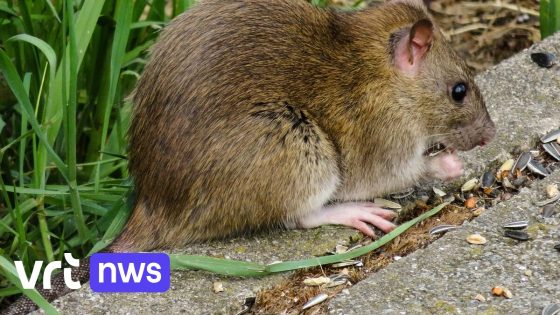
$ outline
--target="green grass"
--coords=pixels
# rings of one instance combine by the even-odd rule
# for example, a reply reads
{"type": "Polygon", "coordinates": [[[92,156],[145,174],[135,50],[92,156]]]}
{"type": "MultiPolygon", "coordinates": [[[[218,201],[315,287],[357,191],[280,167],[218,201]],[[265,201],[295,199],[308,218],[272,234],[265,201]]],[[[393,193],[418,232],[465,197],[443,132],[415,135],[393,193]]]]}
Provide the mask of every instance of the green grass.
{"type": "Polygon", "coordinates": [[[555,32],[560,30],[560,0],[540,0],[540,26],[541,36],[543,39],[551,35],[555,32]]]}
{"type": "MultiPolygon", "coordinates": [[[[54,1],[0,0],[0,138],[0,308],[6,303],[5,299],[20,292],[10,267],[11,261],[22,260],[29,273],[34,261],[41,260],[48,262],[62,259],[64,252],[72,252],[75,257],[81,257],[108,244],[126,220],[128,211],[127,198],[131,185],[128,179],[126,155],[127,150],[126,131],[129,123],[131,106],[126,100],[134,86],[146,61],[147,50],[154,42],[160,29],[171,19],[191,6],[192,0],[165,1],[95,0],[54,1]]],[[[36,298],[36,294],[30,290],[26,295],[36,298]]]]}

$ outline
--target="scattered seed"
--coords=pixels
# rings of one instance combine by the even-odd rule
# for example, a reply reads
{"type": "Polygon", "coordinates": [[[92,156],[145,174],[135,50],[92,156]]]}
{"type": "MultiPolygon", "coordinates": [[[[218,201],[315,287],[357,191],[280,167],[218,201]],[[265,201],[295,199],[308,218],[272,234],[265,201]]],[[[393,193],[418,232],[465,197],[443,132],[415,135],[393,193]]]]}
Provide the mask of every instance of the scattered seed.
{"type": "Polygon", "coordinates": [[[545,135],[540,139],[542,143],[548,143],[558,139],[560,139],[560,129],[556,130],[554,130],[545,135]]]}
{"type": "Polygon", "coordinates": [[[505,230],[504,235],[506,237],[514,239],[520,241],[525,241],[529,240],[529,236],[526,232],[517,230],[513,230],[507,229],[509,230],[505,230]]]}
{"type": "Polygon", "coordinates": [[[546,188],[546,193],[548,198],[553,198],[559,195],[558,185],[556,184],[548,184],[546,188]]]}
{"type": "Polygon", "coordinates": [[[527,165],[528,167],[531,172],[545,177],[549,175],[549,172],[538,162],[534,160],[531,160],[527,165]]]}
{"type": "Polygon", "coordinates": [[[244,304],[243,303],[244,309],[237,313],[235,314],[237,315],[241,315],[249,313],[249,312],[254,305],[256,301],[256,297],[248,297],[247,299],[246,297],[244,304]]]}
{"type": "Polygon", "coordinates": [[[473,215],[477,217],[481,215],[485,210],[485,207],[478,207],[477,209],[473,210],[473,215]]]}
{"type": "Polygon", "coordinates": [[[503,290],[502,296],[506,298],[507,299],[511,299],[513,297],[512,293],[509,289],[504,287],[503,290]]]}
{"type": "Polygon", "coordinates": [[[503,293],[503,288],[500,286],[495,286],[497,287],[493,287],[491,291],[493,295],[497,296],[501,296],[503,293]]]}
{"type": "Polygon", "coordinates": [[[510,222],[502,226],[502,228],[512,230],[520,230],[526,228],[528,225],[528,221],[526,220],[521,220],[523,221],[518,221],[510,222]]]}
{"type": "Polygon", "coordinates": [[[306,303],[303,305],[302,310],[304,310],[319,304],[325,301],[328,297],[328,295],[324,293],[322,293],[312,298],[306,303]]]}
{"type": "Polygon", "coordinates": [[[518,188],[516,186],[512,184],[508,177],[504,177],[502,180],[502,186],[505,188],[514,189],[518,188]]]}
{"type": "Polygon", "coordinates": [[[464,204],[467,209],[474,209],[478,200],[478,198],[473,196],[467,199],[464,204]]]}
{"type": "Polygon", "coordinates": [[[532,61],[538,65],[539,67],[548,68],[552,67],[555,63],[556,61],[556,57],[553,53],[545,52],[535,52],[537,53],[532,53],[530,56],[532,61]]]}
{"type": "Polygon", "coordinates": [[[529,163],[532,158],[531,154],[528,152],[524,152],[519,156],[514,165],[512,168],[512,170],[518,170],[522,171],[526,168],[528,163],[529,163]]]}
{"type": "Polygon", "coordinates": [[[560,304],[552,303],[554,304],[550,304],[545,307],[542,312],[541,315],[556,315],[560,314],[560,304]]]}
{"type": "Polygon", "coordinates": [[[431,230],[430,228],[429,234],[433,235],[440,234],[444,233],[448,231],[453,230],[460,228],[459,226],[453,225],[440,225],[435,227],[434,226],[431,230]]]}
{"type": "Polygon", "coordinates": [[[309,286],[319,286],[330,283],[331,281],[332,280],[328,277],[322,276],[321,277],[311,278],[306,279],[302,282],[306,285],[309,286]]]}
{"type": "Polygon", "coordinates": [[[482,245],[486,243],[487,241],[484,237],[478,234],[471,234],[473,235],[469,235],[466,240],[471,244],[478,245],[482,245]]]}
{"type": "Polygon", "coordinates": [[[342,277],[334,280],[331,279],[331,282],[327,283],[325,286],[325,288],[330,288],[346,284],[348,281],[348,279],[344,277],[343,279],[342,277]]]}
{"type": "Polygon", "coordinates": [[[551,156],[558,161],[560,161],[560,154],[553,145],[553,143],[546,143],[542,145],[543,149],[551,156]]]}
{"type": "Polygon", "coordinates": [[[214,293],[219,293],[224,291],[223,284],[222,282],[214,282],[213,285],[213,289],[214,293]]]}
{"type": "Polygon", "coordinates": [[[455,200],[455,196],[453,194],[449,193],[447,194],[442,198],[443,202],[451,203],[452,202],[455,200]]]}
{"type": "Polygon", "coordinates": [[[412,188],[411,188],[404,191],[391,194],[391,197],[395,199],[403,199],[407,197],[408,197],[413,194],[415,190],[412,188]]]}
{"type": "Polygon", "coordinates": [[[343,245],[337,244],[335,248],[335,253],[338,254],[344,253],[348,251],[348,247],[343,245]]]}
{"type": "Polygon", "coordinates": [[[398,210],[402,209],[402,206],[399,204],[385,199],[379,198],[375,198],[373,203],[382,208],[392,209],[394,210],[398,210]]]}
{"type": "Polygon", "coordinates": [[[444,197],[446,194],[447,193],[435,187],[433,187],[433,190],[436,195],[440,197],[444,197]]]}
{"type": "Polygon", "coordinates": [[[339,268],[351,266],[355,266],[361,263],[361,261],[357,260],[347,260],[349,261],[345,261],[338,263],[337,263],[330,265],[334,268],[339,268]]]}
{"type": "Polygon", "coordinates": [[[496,179],[495,174],[494,176],[493,172],[487,171],[482,176],[480,182],[481,182],[481,186],[482,188],[486,188],[490,187],[495,183],[496,179]]]}
{"type": "Polygon", "coordinates": [[[474,296],[474,300],[480,301],[481,302],[485,302],[486,300],[486,299],[483,295],[479,294],[478,294],[474,296]]]}
{"type": "Polygon", "coordinates": [[[508,159],[501,165],[498,171],[498,174],[500,174],[505,171],[511,171],[512,168],[515,162],[513,159],[508,159]]]}
{"type": "Polygon", "coordinates": [[[535,205],[540,206],[542,206],[550,204],[555,202],[559,200],[560,200],[560,194],[559,194],[555,197],[551,198],[541,201],[535,202],[535,205]]]}
{"type": "Polygon", "coordinates": [[[473,190],[478,185],[479,181],[477,178],[473,178],[469,180],[462,185],[461,190],[463,192],[467,192],[473,190]]]}

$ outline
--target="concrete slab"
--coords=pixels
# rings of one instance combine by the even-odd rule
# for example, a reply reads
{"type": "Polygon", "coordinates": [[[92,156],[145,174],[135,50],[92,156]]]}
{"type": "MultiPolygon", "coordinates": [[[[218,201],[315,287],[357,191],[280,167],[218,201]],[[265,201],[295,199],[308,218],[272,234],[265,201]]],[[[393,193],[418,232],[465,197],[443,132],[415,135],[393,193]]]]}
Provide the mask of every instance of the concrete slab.
{"type": "MultiPolygon", "coordinates": [[[[330,302],[329,309],[330,314],[539,314],[548,303],[560,303],[560,253],[553,249],[554,244],[560,242],[560,218],[544,219],[539,216],[540,209],[532,201],[544,199],[544,188],[547,183],[560,183],[560,174],[557,170],[553,175],[537,183],[506,202],[499,204],[459,230],[449,233],[423,250],[419,250],[362,281],[350,289],[348,295],[339,295],[330,302]],[[503,237],[500,225],[507,221],[530,219],[529,229],[532,239],[522,243],[503,237]],[[471,233],[480,233],[489,240],[485,246],[470,245],[464,240],[471,233]],[[509,288],[514,296],[510,299],[492,296],[491,289],[498,284],[509,288]],[[473,298],[479,293],[487,300],[481,303],[473,298]]],[[[517,148],[533,147],[539,136],[552,129],[560,127],[560,66],[549,69],[540,68],[530,61],[529,53],[537,51],[548,51],[560,56],[560,33],[546,40],[502,63],[477,77],[491,114],[495,120],[498,130],[497,139],[485,149],[462,154],[467,163],[467,174],[480,174],[492,160],[502,161],[509,157],[508,153],[517,148]]]]}

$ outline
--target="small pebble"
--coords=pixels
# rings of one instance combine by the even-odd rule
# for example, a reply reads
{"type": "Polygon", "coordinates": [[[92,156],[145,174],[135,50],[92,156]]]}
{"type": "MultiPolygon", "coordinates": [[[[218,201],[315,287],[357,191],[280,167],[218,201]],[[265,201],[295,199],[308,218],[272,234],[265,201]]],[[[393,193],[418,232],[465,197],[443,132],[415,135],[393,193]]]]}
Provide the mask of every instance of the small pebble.
{"type": "Polygon", "coordinates": [[[481,302],[485,302],[486,300],[486,299],[483,295],[479,294],[478,294],[474,296],[474,299],[481,302]]]}
{"type": "Polygon", "coordinates": [[[532,271],[528,269],[528,270],[525,271],[524,274],[529,277],[533,276],[532,275],[532,271]]]}
{"type": "Polygon", "coordinates": [[[559,193],[558,186],[557,184],[549,184],[551,185],[547,185],[546,189],[546,193],[548,198],[552,198],[556,197],[559,193]]]}
{"type": "Polygon", "coordinates": [[[214,293],[224,292],[222,291],[224,291],[223,284],[222,282],[214,282],[213,285],[213,289],[214,293]]]}

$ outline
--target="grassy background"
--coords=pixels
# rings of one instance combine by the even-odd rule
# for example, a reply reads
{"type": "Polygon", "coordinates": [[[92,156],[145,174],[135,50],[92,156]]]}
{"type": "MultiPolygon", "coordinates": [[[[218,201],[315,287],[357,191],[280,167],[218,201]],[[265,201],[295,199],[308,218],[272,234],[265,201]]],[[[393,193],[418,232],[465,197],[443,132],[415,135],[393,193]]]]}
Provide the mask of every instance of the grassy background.
{"type": "MultiPolygon", "coordinates": [[[[148,48],[153,44],[160,29],[172,18],[190,7],[194,0],[159,0],[143,1],[121,0],[76,0],[60,1],[0,0],[0,144],[0,308],[21,291],[14,284],[11,261],[22,260],[29,273],[35,261],[63,260],[63,252],[72,252],[75,257],[81,257],[109,243],[125,221],[128,213],[127,200],[131,184],[128,179],[126,155],[126,131],[129,123],[131,104],[125,100],[133,88],[146,61],[148,48]]],[[[559,0],[542,1],[546,7],[541,15],[544,36],[557,28],[559,0]]],[[[361,0],[309,0],[320,7],[332,4],[351,6],[363,4],[361,0]]]]}

